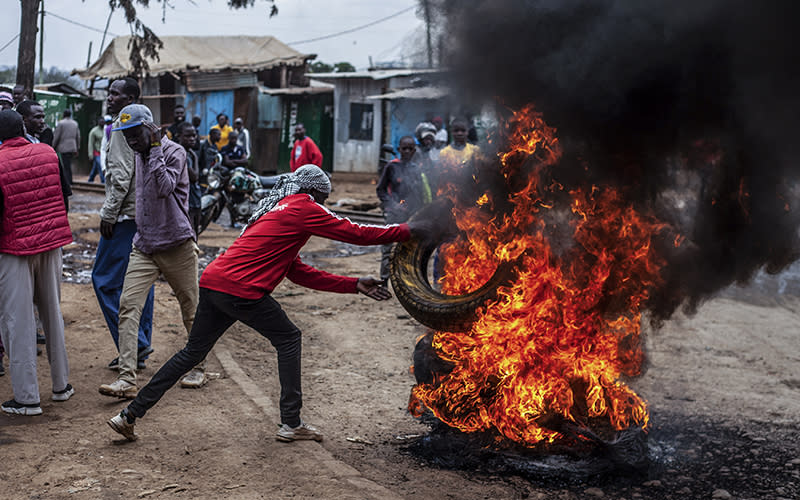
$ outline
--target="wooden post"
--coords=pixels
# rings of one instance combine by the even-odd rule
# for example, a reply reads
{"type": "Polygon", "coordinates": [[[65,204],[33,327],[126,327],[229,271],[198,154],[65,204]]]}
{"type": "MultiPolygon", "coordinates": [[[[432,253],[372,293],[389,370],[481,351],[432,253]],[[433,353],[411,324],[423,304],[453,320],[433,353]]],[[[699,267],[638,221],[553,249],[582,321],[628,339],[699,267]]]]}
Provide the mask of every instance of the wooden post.
{"type": "Polygon", "coordinates": [[[433,54],[431,38],[431,20],[429,0],[422,0],[426,29],[427,54],[428,68],[433,68],[433,54]]]}
{"type": "Polygon", "coordinates": [[[19,47],[18,54],[16,83],[24,86],[26,92],[29,96],[33,96],[36,56],[36,44],[37,22],[40,0],[20,0],[21,6],[20,29],[19,47]]]}
{"type": "Polygon", "coordinates": [[[44,34],[44,19],[45,15],[44,6],[44,0],[41,0],[41,2],[39,32],[39,84],[44,84],[43,52],[44,34]]]}

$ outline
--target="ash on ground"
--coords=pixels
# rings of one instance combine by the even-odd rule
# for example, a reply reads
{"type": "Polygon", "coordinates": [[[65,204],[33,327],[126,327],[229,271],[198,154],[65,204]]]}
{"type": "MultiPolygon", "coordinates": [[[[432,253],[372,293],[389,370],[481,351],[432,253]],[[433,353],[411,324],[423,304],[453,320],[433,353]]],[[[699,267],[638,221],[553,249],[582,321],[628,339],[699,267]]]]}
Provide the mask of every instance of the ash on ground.
{"type": "Polygon", "coordinates": [[[582,497],[669,499],[684,500],[689,498],[790,499],[800,498],[800,460],[797,455],[800,444],[800,425],[786,426],[762,424],[752,429],[741,429],[720,424],[709,419],[672,414],[653,414],[653,421],[659,423],[646,434],[636,429],[620,433],[618,444],[605,449],[600,447],[589,453],[555,447],[549,454],[546,449],[527,449],[510,445],[497,448],[495,436],[463,433],[447,426],[428,414],[421,421],[431,426],[431,432],[404,447],[404,451],[432,466],[495,476],[522,477],[539,486],[568,489],[582,497]]]}

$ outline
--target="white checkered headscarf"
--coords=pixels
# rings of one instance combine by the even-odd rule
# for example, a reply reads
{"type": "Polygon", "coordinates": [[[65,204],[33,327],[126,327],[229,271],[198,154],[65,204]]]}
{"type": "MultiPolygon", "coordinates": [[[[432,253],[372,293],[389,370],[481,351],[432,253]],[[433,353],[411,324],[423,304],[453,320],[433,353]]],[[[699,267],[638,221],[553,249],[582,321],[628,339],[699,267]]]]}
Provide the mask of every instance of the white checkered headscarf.
{"type": "Polygon", "coordinates": [[[272,188],[267,196],[260,201],[256,209],[248,221],[247,225],[244,229],[256,222],[259,218],[274,208],[283,198],[297,193],[301,190],[306,190],[313,189],[325,193],[331,193],[331,184],[330,180],[325,172],[317,166],[312,164],[307,164],[298,168],[295,172],[281,175],[274,187],[272,188]]]}

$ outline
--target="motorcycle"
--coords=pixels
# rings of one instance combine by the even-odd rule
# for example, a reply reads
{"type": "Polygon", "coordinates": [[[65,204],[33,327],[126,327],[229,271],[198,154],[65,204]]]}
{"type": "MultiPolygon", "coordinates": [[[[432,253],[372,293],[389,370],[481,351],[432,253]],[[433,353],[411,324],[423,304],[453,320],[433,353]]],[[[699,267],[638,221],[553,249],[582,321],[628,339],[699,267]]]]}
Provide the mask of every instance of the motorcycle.
{"type": "Polygon", "coordinates": [[[245,167],[237,167],[230,169],[218,163],[216,165],[203,171],[202,174],[206,179],[205,191],[201,198],[201,211],[198,235],[204,231],[211,222],[216,222],[224,208],[228,208],[231,218],[231,224],[247,222],[261,199],[267,196],[270,190],[276,183],[280,176],[261,176],[245,167]]]}

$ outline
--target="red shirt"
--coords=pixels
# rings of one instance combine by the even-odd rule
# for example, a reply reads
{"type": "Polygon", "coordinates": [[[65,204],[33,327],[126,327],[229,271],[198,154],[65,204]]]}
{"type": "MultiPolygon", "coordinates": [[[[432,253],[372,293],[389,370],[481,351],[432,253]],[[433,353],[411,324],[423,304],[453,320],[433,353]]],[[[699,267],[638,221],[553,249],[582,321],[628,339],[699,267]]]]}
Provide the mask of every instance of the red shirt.
{"type": "Polygon", "coordinates": [[[290,157],[290,168],[293,173],[298,168],[306,164],[312,164],[322,168],[323,156],[318,147],[310,137],[306,136],[302,140],[295,140],[290,157]]]}
{"type": "Polygon", "coordinates": [[[308,194],[296,194],[284,198],[269,212],[252,225],[222,254],[207,266],[200,279],[199,286],[247,299],[257,299],[272,291],[285,277],[297,284],[313,289],[343,293],[356,293],[357,278],[345,277],[318,270],[302,262],[297,254],[311,236],[318,236],[358,245],[376,245],[409,240],[410,232],[407,224],[383,226],[357,224],[336,215],[318,203],[308,194]]]}

